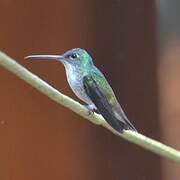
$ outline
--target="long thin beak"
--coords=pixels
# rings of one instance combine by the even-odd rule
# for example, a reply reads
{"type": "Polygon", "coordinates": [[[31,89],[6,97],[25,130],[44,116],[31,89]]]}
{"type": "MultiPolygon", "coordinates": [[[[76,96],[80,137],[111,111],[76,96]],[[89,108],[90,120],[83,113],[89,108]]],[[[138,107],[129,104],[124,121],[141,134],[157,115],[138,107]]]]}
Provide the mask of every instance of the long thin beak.
{"type": "Polygon", "coordinates": [[[56,60],[60,60],[64,59],[63,55],[28,55],[30,56],[26,56],[25,59],[49,59],[56,60]]]}

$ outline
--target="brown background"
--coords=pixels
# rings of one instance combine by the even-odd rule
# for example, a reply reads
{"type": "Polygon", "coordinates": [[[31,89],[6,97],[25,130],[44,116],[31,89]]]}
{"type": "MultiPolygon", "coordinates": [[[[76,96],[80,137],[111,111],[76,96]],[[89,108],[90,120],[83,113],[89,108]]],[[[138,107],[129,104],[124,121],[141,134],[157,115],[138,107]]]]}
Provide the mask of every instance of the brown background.
{"type": "MultiPolygon", "coordinates": [[[[20,63],[58,89],[73,98],[77,99],[71,91],[67,83],[63,66],[57,62],[40,61],[32,62],[24,60],[23,57],[30,54],[51,54],[61,53],[75,47],[86,48],[94,58],[96,65],[105,73],[129,118],[141,133],[156,139],[180,149],[180,144],[178,140],[180,136],[179,126],[180,110],[179,96],[180,88],[180,63],[179,59],[180,55],[179,24],[173,19],[178,19],[177,7],[178,1],[159,3],[152,1],[137,0],[133,1],[113,0],[109,1],[105,0],[78,0],[74,1],[56,0],[47,1],[9,0],[0,0],[0,48],[14,58],[20,63]]],[[[124,141],[102,128],[91,124],[72,112],[58,105],[4,69],[0,67],[1,99],[0,107],[1,111],[0,124],[0,180],[55,180],[59,179],[68,180],[145,180],[177,180],[180,175],[178,165],[167,160],[162,161],[159,157],[137,146],[124,141]]]]}

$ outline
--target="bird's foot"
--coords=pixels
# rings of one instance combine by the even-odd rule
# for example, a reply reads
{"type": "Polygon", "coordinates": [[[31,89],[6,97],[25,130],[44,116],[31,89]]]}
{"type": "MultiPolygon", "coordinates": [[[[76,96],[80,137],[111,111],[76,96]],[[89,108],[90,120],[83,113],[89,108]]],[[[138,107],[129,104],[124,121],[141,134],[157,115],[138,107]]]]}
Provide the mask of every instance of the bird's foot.
{"type": "Polygon", "coordinates": [[[96,113],[97,109],[94,104],[90,104],[88,105],[83,105],[87,108],[88,112],[88,116],[93,115],[95,111],[96,113]]]}

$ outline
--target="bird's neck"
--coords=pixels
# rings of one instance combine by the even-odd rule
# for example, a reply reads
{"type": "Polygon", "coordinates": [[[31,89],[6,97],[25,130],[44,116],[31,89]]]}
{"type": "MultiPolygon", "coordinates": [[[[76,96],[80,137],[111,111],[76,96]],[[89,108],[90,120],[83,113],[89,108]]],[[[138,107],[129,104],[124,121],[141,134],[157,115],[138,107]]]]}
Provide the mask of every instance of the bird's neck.
{"type": "Polygon", "coordinates": [[[71,78],[76,78],[78,75],[79,79],[81,76],[82,78],[85,73],[86,73],[86,69],[83,69],[81,66],[69,64],[70,63],[64,63],[66,73],[68,80],[69,78],[73,79],[71,78]]]}

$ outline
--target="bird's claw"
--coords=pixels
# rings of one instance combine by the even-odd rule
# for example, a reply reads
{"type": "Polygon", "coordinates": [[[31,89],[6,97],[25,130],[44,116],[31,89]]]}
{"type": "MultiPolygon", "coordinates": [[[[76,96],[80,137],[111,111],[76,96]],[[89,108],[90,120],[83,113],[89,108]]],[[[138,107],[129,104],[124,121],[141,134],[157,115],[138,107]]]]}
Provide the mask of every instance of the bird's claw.
{"type": "Polygon", "coordinates": [[[91,105],[83,105],[87,108],[88,112],[88,116],[89,116],[93,115],[96,110],[97,110],[95,106],[93,104],[91,105]]]}

